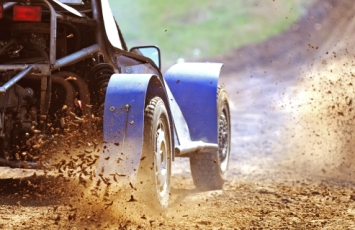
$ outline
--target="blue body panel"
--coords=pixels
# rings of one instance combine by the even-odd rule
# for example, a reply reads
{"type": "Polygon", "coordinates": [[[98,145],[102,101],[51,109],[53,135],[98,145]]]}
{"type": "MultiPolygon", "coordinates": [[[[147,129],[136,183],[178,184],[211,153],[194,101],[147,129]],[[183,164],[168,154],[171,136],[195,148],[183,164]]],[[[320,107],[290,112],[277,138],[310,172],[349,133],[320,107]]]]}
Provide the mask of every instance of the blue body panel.
{"type": "Polygon", "coordinates": [[[114,74],[111,78],[107,89],[104,112],[104,135],[103,152],[100,158],[97,174],[106,176],[116,174],[122,174],[127,175],[123,178],[130,180],[135,176],[139,166],[142,150],[143,142],[144,120],[144,112],[147,89],[150,81],[154,76],[150,74],[114,74]]]}
{"type": "Polygon", "coordinates": [[[218,80],[222,64],[216,63],[181,63],[173,66],[164,74],[164,78],[181,110],[189,128],[191,141],[202,141],[208,143],[218,143],[218,135],[217,102],[217,94],[218,80]]]}
{"type": "Polygon", "coordinates": [[[126,175],[120,178],[120,182],[131,181],[135,178],[139,168],[142,151],[144,134],[144,114],[145,104],[147,96],[159,95],[165,102],[168,112],[171,117],[172,133],[179,142],[174,144],[187,145],[193,141],[201,141],[207,143],[218,143],[217,97],[218,78],[222,64],[198,63],[185,63],[175,65],[167,71],[164,77],[165,81],[152,74],[116,74],[111,77],[106,94],[104,113],[104,136],[103,151],[98,164],[97,174],[112,179],[113,175],[126,175]]]}

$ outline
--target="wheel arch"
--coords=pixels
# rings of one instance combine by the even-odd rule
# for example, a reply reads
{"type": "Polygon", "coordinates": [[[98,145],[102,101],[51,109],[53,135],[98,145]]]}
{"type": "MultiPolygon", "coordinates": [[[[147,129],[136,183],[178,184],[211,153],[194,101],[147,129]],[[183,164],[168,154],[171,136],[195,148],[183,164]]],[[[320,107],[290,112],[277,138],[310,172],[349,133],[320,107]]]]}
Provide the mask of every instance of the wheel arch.
{"type": "Polygon", "coordinates": [[[217,95],[218,81],[222,65],[221,63],[180,63],[171,67],[164,75],[166,82],[182,112],[188,126],[190,135],[192,141],[203,141],[207,143],[218,143],[217,95]]]}

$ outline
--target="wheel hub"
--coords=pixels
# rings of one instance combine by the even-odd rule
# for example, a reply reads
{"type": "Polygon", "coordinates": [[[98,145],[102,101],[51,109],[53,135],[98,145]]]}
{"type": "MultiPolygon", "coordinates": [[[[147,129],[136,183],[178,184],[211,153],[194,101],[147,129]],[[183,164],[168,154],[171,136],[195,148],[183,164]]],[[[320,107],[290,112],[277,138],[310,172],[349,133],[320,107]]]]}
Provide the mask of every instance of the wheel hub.
{"type": "Polygon", "coordinates": [[[219,119],[219,157],[221,165],[221,169],[223,172],[227,170],[227,166],[229,149],[229,127],[225,109],[224,111],[223,109],[219,119]]]}
{"type": "Polygon", "coordinates": [[[160,124],[157,131],[156,140],[156,148],[154,161],[155,169],[155,177],[157,189],[158,195],[159,193],[160,198],[164,197],[168,190],[168,171],[167,145],[166,147],[165,133],[164,128],[162,124],[160,124]]]}

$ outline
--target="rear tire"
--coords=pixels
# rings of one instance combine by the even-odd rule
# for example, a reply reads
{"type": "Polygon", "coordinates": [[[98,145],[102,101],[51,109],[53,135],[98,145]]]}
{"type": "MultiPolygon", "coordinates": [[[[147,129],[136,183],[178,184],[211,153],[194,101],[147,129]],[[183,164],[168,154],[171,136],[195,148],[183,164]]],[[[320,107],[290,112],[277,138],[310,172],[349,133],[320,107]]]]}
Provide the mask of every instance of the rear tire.
{"type": "Polygon", "coordinates": [[[230,154],[231,132],[230,113],[228,99],[226,91],[218,86],[217,98],[218,120],[218,144],[219,150],[214,152],[206,152],[194,153],[190,154],[190,164],[191,172],[193,179],[195,185],[197,189],[204,191],[213,190],[217,190],[222,189],[224,183],[226,178],[226,172],[227,172],[230,154]]]}
{"type": "Polygon", "coordinates": [[[171,180],[170,182],[171,172],[171,155],[172,151],[171,136],[169,118],[164,102],[160,97],[154,97],[148,104],[145,110],[144,133],[143,151],[142,155],[140,168],[138,174],[138,184],[137,188],[140,198],[144,203],[153,208],[159,210],[163,210],[168,207],[170,192],[171,180]]]}

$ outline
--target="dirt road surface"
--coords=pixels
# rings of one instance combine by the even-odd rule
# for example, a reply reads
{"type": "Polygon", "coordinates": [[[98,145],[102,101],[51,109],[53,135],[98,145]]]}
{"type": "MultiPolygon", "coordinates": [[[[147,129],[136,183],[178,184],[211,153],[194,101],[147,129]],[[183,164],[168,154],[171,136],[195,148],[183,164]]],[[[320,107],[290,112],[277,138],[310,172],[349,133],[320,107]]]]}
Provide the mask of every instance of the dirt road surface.
{"type": "Polygon", "coordinates": [[[355,79],[354,56],[355,6],[352,1],[320,0],[295,24],[286,32],[261,44],[247,46],[211,60],[225,62],[224,75],[221,81],[229,93],[233,118],[232,153],[228,180],[222,191],[200,192],[195,189],[190,174],[188,160],[178,158],[173,165],[174,176],[170,209],[163,213],[155,213],[136,202],[129,202],[130,196],[122,194],[103,200],[90,194],[89,187],[79,181],[71,180],[54,175],[40,176],[40,172],[17,170],[2,171],[0,177],[25,174],[31,179],[2,180],[0,190],[0,229],[355,229],[354,137],[353,132],[355,114],[354,108],[355,79]]]}

